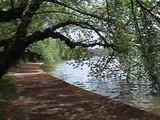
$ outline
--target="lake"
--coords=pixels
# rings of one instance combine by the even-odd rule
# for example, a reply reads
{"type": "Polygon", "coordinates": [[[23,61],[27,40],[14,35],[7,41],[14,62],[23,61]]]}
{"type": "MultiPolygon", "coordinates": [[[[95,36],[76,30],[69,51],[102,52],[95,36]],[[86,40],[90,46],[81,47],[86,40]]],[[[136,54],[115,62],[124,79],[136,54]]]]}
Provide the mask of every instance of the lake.
{"type": "Polygon", "coordinates": [[[108,78],[95,78],[87,75],[92,71],[90,71],[90,67],[87,66],[89,65],[84,64],[83,66],[75,68],[73,65],[71,65],[67,64],[75,61],[67,61],[57,65],[55,69],[50,73],[60,79],[64,80],[64,81],[73,85],[95,93],[100,94],[103,96],[106,96],[113,99],[118,100],[126,104],[151,112],[155,114],[159,114],[160,116],[160,96],[158,95],[152,95],[150,92],[150,87],[149,83],[142,81],[136,81],[129,84],[125,81],[123,77],[120,77],[120,73],[122,73],[122,71],[120,71],[113,73],[112,77],[108,78]]]}

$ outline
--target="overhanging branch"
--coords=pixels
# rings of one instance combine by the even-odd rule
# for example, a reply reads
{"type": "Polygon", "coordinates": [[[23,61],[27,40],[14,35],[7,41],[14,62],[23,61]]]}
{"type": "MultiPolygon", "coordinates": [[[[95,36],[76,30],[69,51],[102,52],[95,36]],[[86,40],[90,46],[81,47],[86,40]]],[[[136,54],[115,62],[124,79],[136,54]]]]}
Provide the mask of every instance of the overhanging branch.
{"type": "Polygon", "coordinates": [[[97,45],[100,46],[107,47],[111,47],[111,49],[114,45],[113,44],[97,43],[86,44],[79,42],[74,42],[67,37],[62,34],[58,32],[55,32],[50,29],[46,29],[44,32],[40,32],[40,31],[35,33],[30,36],[29,36],[25,39],[27,39],[27,44],[29,45],[34,43],[35,42],[43,40],[47,38],[52,37],[54,39],[60,39],[60,40],[65,42],[65,44],[71,48],[75,48],[76,46],[87,47],[93,47],[97,45]]]}
{"type": "Polygon", "coordinates": [[[0,14],[1,18],[0,16],[0,22],[8,22],[12,20],[18,19],[19,17],[20,19],[23,13],[23,9],[21,8],[14,8],[16,9],[11,9],[7,11],[0,10],[0,14]]]}
{"type": "Polygon", "coordinates": [[[97,29],[93,26],[86,22],[82,22],[72,21],[65,21],[67,22],[60,23],[56,25],[51,28],[52,30],[56,30],[56,29],[70,25],[74,25],[79,26],[83,28],[92,30],[96,33],[97,33],[98,36],[102,39],[105,44],[105,46],[109,46],[113,48],[111,49],[115,49],[115,46],[114,45],[107,42],[106,40],[101,34],[98,29],[97,29]]]}
{"type": "Polygon", "coordinates": [[[20,17],[24,14],[23,13],[26,8],[28,4],[28,0],[23,1],[25,0],[21,0],[18,7],[14,8],[14,1],[13,0],[9,0],[11,1],[11,9],[6,11],[4,10],[0,10],[0,22],[8,22],[12,20],[17,20],[15,19],[22,18],[20,17]]]}
{"type": "MultiPolygon", "coordinates": [[[[29,36],[25,37],[24,38],[24,39],[28,45],[38,41],[43,40],[46,38],[53,37],[51,38],[56,38],[56,39],[58,38],[66,43],[69,47],[74,48],[76,46],[88,47],[92,47],[97,45],[105,47],[111,47],[113,49],[116,47],[112,44],[109,44],[105,39],[94,26],[91,25],[86,22],[82,22],[70,21],[65,21],[67,22],[63,22],[53,26],[50,28],[48,28],[42,32],[38,31],[29,36]],[[99,36],[104,42],[105,43],[101,43],[99,42],[100,43],[85,44],[81,42],[73,42],[68,38],[60,33],[56,32],[53,32],[56,30],[62,27],[63,27],[70,25],[74,25],[79,26],[83,28],[84,28],[85,25],[87,30],[88,28],[96,32],[99,36]]],[[[2,40],[0,42],[0,46],[3,46],[13,42],[13,38],[8,38],[10,39],[2,40]]]]}
{"type": "Polygon", "coordinates": [[[139,5],[139,6],[150,14],[160,25],[160,18],[151,12],[151,9],[149,9],[145,6],[143,5],[142,1],[136,0],[136,1],[139,5]]]}
{"type": "Polygon", "coordinates": [[[109,21],[109,19],[108,18],[104,18],[100,16],[93,14],[83,11],[76,9],[62,2],[55,0],[46,0],[46,1],[58,4],[58,5],[63,6],[69,9],[74,11],[83,15],[89,16],[93,18],[95,18],[99,20],[103,20],[103,21],[112,23],[114,21],[109,21]]]}

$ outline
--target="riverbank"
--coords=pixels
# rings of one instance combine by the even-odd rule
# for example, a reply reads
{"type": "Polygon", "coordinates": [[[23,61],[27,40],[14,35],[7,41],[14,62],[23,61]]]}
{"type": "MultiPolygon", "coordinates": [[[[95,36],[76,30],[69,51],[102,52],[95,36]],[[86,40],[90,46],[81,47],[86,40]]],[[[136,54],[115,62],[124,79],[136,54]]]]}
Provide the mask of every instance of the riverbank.
{"type": "Polygon", "coordinates": [[[160,116],[157,116],[139,109],[124,104],[90,92],[76,87],[69,84],[50,75],[43,71],[40,67],[41,64],[37,63],[31,63],[33,64],[28,64],[22,67],[17,69],[14,73],[10,73],[16,80],[17,85],[16,86],[17,90],[16,95],[16,99],[9,101],[5,103],[7,107],[8,119],[13,120],[70,120],[160,120],[160,116]]]}

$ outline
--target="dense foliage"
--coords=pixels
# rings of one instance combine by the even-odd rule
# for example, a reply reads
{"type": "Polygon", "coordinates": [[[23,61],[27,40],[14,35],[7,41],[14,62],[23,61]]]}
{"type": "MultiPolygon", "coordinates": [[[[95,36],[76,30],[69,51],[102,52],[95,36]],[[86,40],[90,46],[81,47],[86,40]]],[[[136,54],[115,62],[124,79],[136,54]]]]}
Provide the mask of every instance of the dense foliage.
{"type": "Polygon", "coordinates": [[[26,55],[28,51],[30,51],[32,55],[33,52],[33,58],[30,58],[30,55],[26,56],[26,58],[31,60],[32,61],[39,61],[43,62],[47,65],[53,65],[59,62],[64,60],[77,59],[82,58],[87,56],[87,50],[80,48],[75,49],[71,49],[65,44],[61,41],[54,40],[50,39],[47,39],[47,40],[35,43],[28,47],[27,52],[26,50],[26,55]],[[34,54],[35,53],[37,54],[34,54]]]}
{"type": "MultiPolygon", "coordinates": [[[[159,26],[160,22],[159,13],[160,1],[156,0],[98,0],[100,1],[92,0],[39,0],[4,0],[0,2],[0,48],[1,52],[0,55],[1,59],[0,64],[0,79],[4,73],[21,58],[28,47],[35,42],[45,40],[48,38],[56,39],[62,41],[71,48],[88,47],[101,46],[101,48],[108,48],[110,54],[107,56],[98,57],[98,62],[94,63],[97,69],[93,69],[93,72],[100,74],[108,68],[108,63],[113,59],[117,59],[121,64],[121,66],[127,74],[127,80],[134,80],[138,79],[143,80],[150,80],[152,84],[152,88],[157,90],[160,86],[160,77],[159,79],[160,71],[160,37],[159,26]]],[[[51,43],[49,42],[43,45],[49,47],[51,43]]],[[[57,48],[54,52],[55,53],[59,52],[57,48]]],[[[48,54],[47,50],[45,54],[48,54]]]]}
{"type": "Polygon", "coordinates": [[[2,82],[0,84],[0,99],[2,98],[5,99],[3,98],[8,99],[15,97],[16,89],[15,81],[12,77],[8,76],[4,76],[2,79],[2,82]]]}

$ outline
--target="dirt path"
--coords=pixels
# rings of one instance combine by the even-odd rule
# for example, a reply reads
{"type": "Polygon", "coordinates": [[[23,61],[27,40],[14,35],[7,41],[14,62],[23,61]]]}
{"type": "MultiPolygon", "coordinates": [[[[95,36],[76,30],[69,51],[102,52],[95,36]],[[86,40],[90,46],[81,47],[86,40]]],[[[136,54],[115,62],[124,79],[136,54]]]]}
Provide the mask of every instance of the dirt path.
{"type": "Polygon", "coordinates": [[[101,96],[84,90],[73,86],[48,74],[44,72],[39,68],[40,64],[28,64],[16,70],[12,75],[16,78],[17,86],[17,99],[9,102],[9,111],[10,115],[8,120],[160,120],[160,117],[151,114],[146,112],[121,103],[116,101],[111,100],[101,96]]]}

